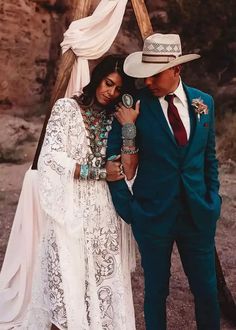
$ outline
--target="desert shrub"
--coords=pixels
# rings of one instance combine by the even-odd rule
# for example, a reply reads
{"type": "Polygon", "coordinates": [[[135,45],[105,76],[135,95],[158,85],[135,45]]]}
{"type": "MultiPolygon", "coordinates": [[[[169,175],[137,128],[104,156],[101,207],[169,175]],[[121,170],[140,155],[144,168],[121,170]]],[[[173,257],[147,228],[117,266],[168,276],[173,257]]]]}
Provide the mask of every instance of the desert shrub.
{"type": "Polygon", "coordinates": [[[223,116],[217,119],[216,122],[217,145],[217,152],[220,163],[224,163],[226,161],[231,160],[235,162],[236,162],[236,113],[228,113],[223,116]]]}

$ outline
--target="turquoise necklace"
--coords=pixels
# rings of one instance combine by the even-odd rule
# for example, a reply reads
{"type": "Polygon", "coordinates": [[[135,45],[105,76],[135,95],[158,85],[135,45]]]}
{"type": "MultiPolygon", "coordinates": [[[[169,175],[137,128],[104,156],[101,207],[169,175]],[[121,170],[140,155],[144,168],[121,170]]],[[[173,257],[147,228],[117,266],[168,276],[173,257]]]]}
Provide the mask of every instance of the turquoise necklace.
{"type": "Polygon", "coordinates": [[[108,134],[112,127],[112,123],[113,117],[112,115],[107,115],[105,110],[97,109],[96,110],[92,107],[83,109],[83,116],[86,128],[87,133],[87,137],[89,141],[89,145],[91,152],[88,156],[88,165],[94,166],[100,168],[105,167],[106,157],[106,150],[108,134]]]}

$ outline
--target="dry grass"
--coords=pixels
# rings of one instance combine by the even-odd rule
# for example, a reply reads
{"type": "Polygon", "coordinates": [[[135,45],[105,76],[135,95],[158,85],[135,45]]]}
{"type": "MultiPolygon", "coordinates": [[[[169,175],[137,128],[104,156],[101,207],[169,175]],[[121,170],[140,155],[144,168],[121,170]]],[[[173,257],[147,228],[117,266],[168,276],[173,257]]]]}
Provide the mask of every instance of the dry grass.
{"type": "Polygon", "coordinates": [[[230,113],[228,114],[227,114],[223,117],[217,119],[216,123],[217,145],[217,150],[218,158],[221,164],[227,162],[227,161],[231,161],[235,162],[236,160],[236,113],[230,113]]]}

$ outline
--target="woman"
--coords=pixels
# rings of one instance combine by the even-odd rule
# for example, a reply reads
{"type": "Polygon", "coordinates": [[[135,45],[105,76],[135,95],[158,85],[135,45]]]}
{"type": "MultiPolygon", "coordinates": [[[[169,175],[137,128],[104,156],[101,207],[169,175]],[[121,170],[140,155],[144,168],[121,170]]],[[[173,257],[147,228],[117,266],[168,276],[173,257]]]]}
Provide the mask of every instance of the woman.
{"type": "MultiPolygon", "coordinates": [[[[52,110],[38,164],[38,168],[40,179],[40,197],[46,220],[45,230],[40,244],[35,271],[31,301],[23,329],[36,329],[105,330],[133,330],[135,326],[130,277],[129,244],[130,239],[128,226],[119,219],[114,209],[106,182],[105,159],[106,144],[108,133],[111,127],[113,117],[108,107],[113,102],[118,99],[122,91],[130,87],[131,81],[123,72],[123,59],[110,55],[97,65],[91,76],[91,82],[84,88],[81,96],[70,99],[61,99],[57,101],[52,110]]],[[[126,161],[120,170],[120,179],[124,178],[124,173],[130,178],[134,175],[133,170],[127,168],[126,161]]],[[[129,158],[129,154],[122,156],[124,160],[129,158]]]]}

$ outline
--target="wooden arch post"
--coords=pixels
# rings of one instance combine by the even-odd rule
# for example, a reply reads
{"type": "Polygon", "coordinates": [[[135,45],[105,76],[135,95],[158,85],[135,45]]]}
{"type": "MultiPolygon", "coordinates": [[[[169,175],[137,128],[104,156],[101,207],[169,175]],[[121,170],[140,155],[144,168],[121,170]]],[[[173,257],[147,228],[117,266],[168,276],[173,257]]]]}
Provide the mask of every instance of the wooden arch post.
{"type": "Polygon", "coordinates": [[[136,18],[140,31],[141,35],[143,40],[147,37],[153,33],[153,30],[149,16],[144,0],[131,0],[131,1],[134,11],[136,18]]]}
{"type": "MultiPolygon", "coordinates": [[[[68,85],[73,65],[76,59],[75,55],[71,49],[68,49],[62,56],[60,61],[58,75],[55,83],[50,101],[50,109],[56,101],[58,99],[64,97],[66,89],[68,85]]],[[[72,21],[80,19],[87,16],[90,10],[92,2],[92,0],[73,0],[72,7],[71,12],[72,10],[72,21]]]]}
{"type": "MultiPolygon", "coordinates": [[[[66,89],[68,85],[71,74],[72,68],[75,61],[76,57],[72,50],[68,49],[61,57],[58,74],[56,80],[52,93],[50,101],[50,109],[51,109],[56,100],[62,97],[64,97],[66,89]]],[[[77,20],[84,17],[87,17],[91,8],[92,0],[73,0],[72,5],[72,21],[77,20]]],[[[47,111],[47,112],[43,127],[40,136],[32,166],[32,169],[37,169],[37,165],[39,156],[43,142],[45,134],[48,121],[50,117],[51,111],[47,111]]]]}

